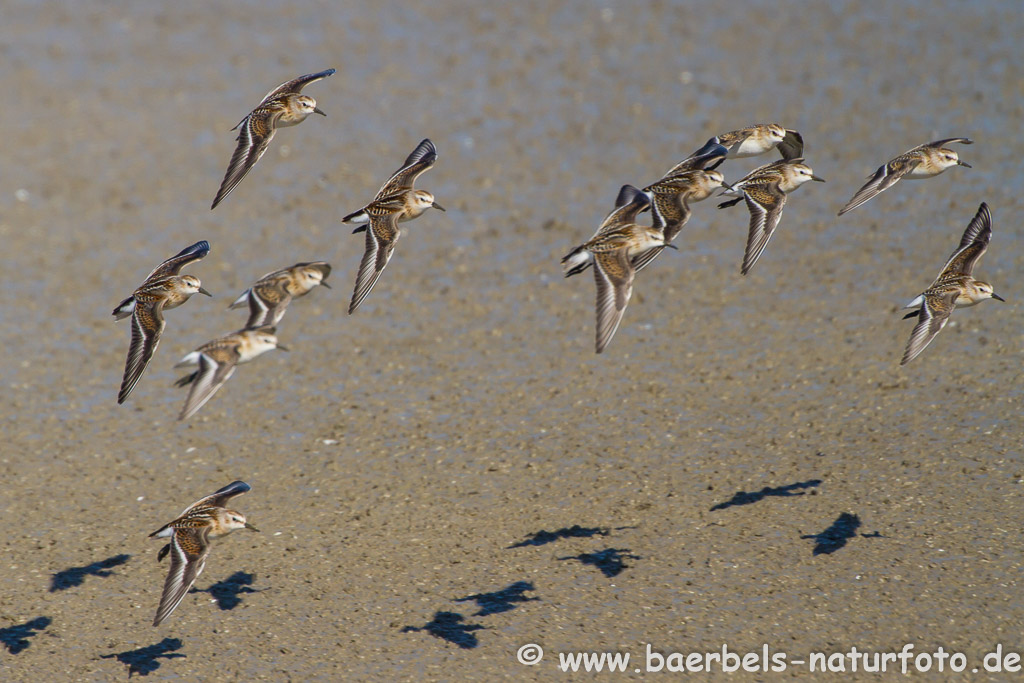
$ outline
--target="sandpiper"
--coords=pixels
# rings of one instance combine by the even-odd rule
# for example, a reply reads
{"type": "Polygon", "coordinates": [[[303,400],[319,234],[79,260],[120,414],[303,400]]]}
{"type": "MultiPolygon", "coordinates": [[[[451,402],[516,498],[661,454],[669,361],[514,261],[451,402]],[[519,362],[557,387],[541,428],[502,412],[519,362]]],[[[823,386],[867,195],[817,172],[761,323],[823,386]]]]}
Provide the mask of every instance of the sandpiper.
{"type": "Polygon", "coordinates": [[[233,190],[265,153],[278,128],[298,125],[314,112],[326,116],[317,106],[315,98],[300,94],[303,87],[334,74],[336,69],[328,69],[321,72],[305,75],[281,84],[266,95],[262,102],[231,130],[239,129],[236,147],[221,185],[211,206],[211,211],[233,190]]]}
{"type": "Polygon", "coordinates": [[[174,385],[180,387],[191,385],[191,389],[178,419],[185,420],[192,416],[208,401],[233,374],[237,365],[248,362],[273,348],[288,352],[288,348],[278,343],[274,326],[264,326],[259,328],[244,329],[206,343],[184,357],[175,367],[190,365],[198,365],[198,370],[178,380],[174,385]]]}
{"type": "Polygon", "coordinates": [[[190,275],[178,276],[183,267],[206,256],[210,250],[210,244],[204,240],[189,246],[157,267],[135,291],[132,295],[121,302],[113,311],[116,321],[132,316],[132,327],[131,340],[122,381],[118,396],[118,403],[123,404],[144,372],[155,352],[166,324],[162,312],[179,306],[196,293],[212,296],[202,287],[199,279],[190,275]]]}
{"type": "MultiPolygon", "coordinates": [[[[666,245],[672,242],[692,215],[689,202],[701,201],[709,197],[716,189],[724,186],[724,177],[716,170],[690,170],[667,176],[644,188],[643,192],[650,198],[652,207],[653,227],[662,231],[666,245]]],[[[646,266],[661,252],[661,247],[639,254],[633,261],[633,267],[638,272],[646,266]]]]}
{"type": "Polygon", "coordinates": [[[245,482],[235,481],[214,493],[197,501],[188,507],[174,520],[152,533],[149,537],[170,538],[170,543],[158,551],[158,562],[170,553],[171,562],[158,609],[152,625],[156,627],[174,611],[203,570],[210,551],[210,542],[237,529],[246,528],[256,531],[260,531],[247,521],[243,514],[225,507],[226,503],[232,498],[249,491],[251,487],[245,482]]]}
{"type": "Polygon", "coordinates": [[[644,192],[627,185],[620,191],[618,207],[611,212],[593,237],[587,242],[568,253],[562,260],[566,278],[576,274],[593,264],[597,291],[596,353],[601,353],[610,341],[618,327],[630,298],[636,270],[632,261],[646,252],[674,245],[666,244],[662,229],[635,223],[637,214],[650,206],[650,200],[644,192]]]}
{"type": "Polygon", "coordinates": [[[710,139],[703,149],[715,144],[720,144],[728,150],[728,158],[741,158],[759,155],[778,147],[783,159],[790,160],[803,157],[804,142],[800,133],[794,130],[787,129],[778,124],[759,124],[721,134],[710,139]]]}
{"type": "Polygon", "coordinates": [[[989,298],[1006,301],[994,291],[992,285],[976,279],[972,276],[973,269],[985,252],[991,238],[991,213],[986,203],[982,203],[963,235],[958,248],[948,260],[937,278],[925,291],[907,304],[904,308],[916,308],[903,318],[919,317],[918,322],[912,332],[900,364],[905,365],[919,355],[946,324],[954,308],[972,306],[989,298]]]}
{"type": "Polygon", "coordinates": [[[417,177],[432,167],[437,158],[436,148],[429,139],[424,139],[409,156],[403,165],[381,188],[372,202],[342,219],[344,223],[360,225],[352,233],[366,232],[364,256],[360,264],[348,313],[352,314],[372,289],[390,259],[401,232],[399,223],[414,219],[430,208],[444,211],[429,191],[412,189],[417,177]]]}
{"type": "Polygon", "coordinates": [[[903,178],[910,179],[923,179],[933,177],[953,166],[972,167],[960,160],[956,151],[943,146],[949,143],[973,144],[971,140],[966,138],[950,138],[927,143],[914,148],[896,157],[880,167],[876,171],[838,214],[840,216],[862,205],[903,178]]]}
{"type": "Polygon", "coordinates": [[[732,206],[745,199],[750,213],[749,232],[741,272],[745,276],[762,253],[778,224],[789,193],[808,181],[826,182],[814,174],[812,169],[803,163],[802,157],[782,160],[757,168],[724,192],[730,194],[740,194],[738,198],[719,204],[718,209],[732,206]]]}
{"type": "Polygon", "coordinates": [[[251,328],[265,326],[276,326],[283,317],[287,307],[292,300],[303,296],[319,285],[330,288],[326,281],[331,271],[331,266],[326,261],[299,263],[287,268],[266,274],[238,297],[229,308],[234,309],[248,305],[250,313],[245,328],[251,328]]]}

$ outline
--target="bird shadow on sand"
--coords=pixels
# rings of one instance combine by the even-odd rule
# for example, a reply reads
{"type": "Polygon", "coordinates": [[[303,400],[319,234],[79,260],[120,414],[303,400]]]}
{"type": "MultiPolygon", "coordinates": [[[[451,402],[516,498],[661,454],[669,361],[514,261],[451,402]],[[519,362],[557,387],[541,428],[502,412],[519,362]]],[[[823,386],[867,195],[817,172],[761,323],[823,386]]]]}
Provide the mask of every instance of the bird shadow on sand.
{"type": "Polygon", "coordinates": [[[127,563],[131,556],[127,554],[120,554],[85,566],[68,568],[53,575],[51,581],[50,592],[57,592],[81,585],[87,576],[108,577],[114,575],[113,568],[127,563]]]}
{"type": "MultiPolygon", "coordinates": [[[[473,631],[487,629],[483,625],[466,623],[463,614],[447,611],[437,611],[432,621],[420,627],[406,626],[400,631],[404,633],[425,631],[436,637],[452,643],[464,649],[476,648],[480,643],[473,631]]],[[[526,597],[525,592],[534,590],[533,583],[524,581],[518,581],[501,590],[487,593],[481,593],[455,599],[455,602],[474,602],[481,608],[472,617],[482,617],[509,611],[516,609],[519,603],[541,600],[536,597],[526,597]]]]}
{"type": "Polygon", "coordinates": [[[518,581],[499,591],[476,594],[456,599],[455,602],[475,601],[480,609],[474,616],[485,616],[510,611],[516,608],[518,603],[534,601],[540,601],[538,597],[526,597],[525,592],[536,590],[531,582],[518,581]]]}
{"type": "Polygon", "coordinates": [[[487,629],[483,625],[463,623],[465,619],[463,615],[453,612],[439,611],[434,614],[433,620],[420,627],[407,626],[402,629],[401,633],[426,631],[433,636],[454,644],[463,649],[472,649],[478,647],[479,641],[473,631],[487,629]]]}
{"type": "Polygon", "coordinates": [[[186,658],[184,654],[175,653],[182,647],[182,640],[175,638],[165,638],[160,643],[132,650],[106,655],[101,655],[102,659],[115,658],[128,667],[129,679],[135,673],[146,676],[159,669],[162,663],[160,659],[186,658]]]}
{"type": "Polygon", "coordinates": [[[242,571],[238,571],[226,579],[213,584],[205,589],[192,589],[192,593],[208,593],[216,603],[221,611],[231,610],[238,606],[242,600],[239,596],[243,594],[257,593],[268,589],[256,589],[248,587],[255,582],[255,575],[242,571]]]}
{"type": "MultiPolygon", "coordinates": [[[[844,512],[826,529],[819,533],[801,536],[802,539],[812,539],[816,542],[812,555],[831,554],[842,548],[847,544],[848,540],[857,536],[857,530],[861,525],[861,521],[858,515],[844,512]]],[[[859,534],[864,538],[880,538],[884,537],[876,531],[870,534],[859,534]]]]}
{"type": "Polygon", "coordinates": [[[25,623],[0,629],[0,641],[8,650],[11,654],[16,655],[30,646],[29,639],[49,626],[52,620],[44,616],[36,618],[25,623]]]}
{"type": "MultiPolygon", "coordinates": [[[[506,549],[545,545],[561,539],[572,538],[591,538],[595,536],[608,536],[613,530],[607,527],[582,527],[576,524],[571,527],[564,527],[555,531],[540,530],[522,541],[509,546],[506,549]]],[[[615,530],[631,529],[636,527],[616,527],[615,530]]]]}
{"type": "Polygon", "coordinates": [[[716,511],[735,506],[757,503],[767,497],[788,497],[805,495],[805,489],[813,489],[822,483],[822,479],[812,479],[802,482],[797,482],[785,486],[773,487],[764,487],[760,491],[752,492],[740,491],[734,494],[730,500],[717,504],[710,508],[710,511],[716,511]]]}
{"type": "Polygon", "coordinates": [[[626,559],[635,560],[643,559],[642,557],[630,554],[630,548],[608,548],[594,553],[583,553],[579,555],[557,558],[559,561],[576,560],[584,564],[592,565],[599,569],[605,576],[610,578],[619,575],[625,569],[631,566],[625,563],[626,559]]]}

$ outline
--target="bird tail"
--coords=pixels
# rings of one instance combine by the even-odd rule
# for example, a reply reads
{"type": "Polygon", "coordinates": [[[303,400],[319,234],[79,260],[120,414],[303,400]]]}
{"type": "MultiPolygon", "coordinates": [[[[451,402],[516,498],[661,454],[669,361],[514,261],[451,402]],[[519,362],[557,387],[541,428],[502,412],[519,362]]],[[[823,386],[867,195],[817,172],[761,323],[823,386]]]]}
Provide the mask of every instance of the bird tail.
{"type": "Polygon", "coordinates": [[[113,310],[112,315],[114,315],[116,320],[120,320],[132,315],[135,307],[135,300],[133,295],[124,300],[113,310]]]}
{"type": "Polygon", "coordinates": [[[590,252],[581,245],[568,253],[561,261],[563,267],[565,278],[582,272],[591,265],[593,258],[590,252]]]}

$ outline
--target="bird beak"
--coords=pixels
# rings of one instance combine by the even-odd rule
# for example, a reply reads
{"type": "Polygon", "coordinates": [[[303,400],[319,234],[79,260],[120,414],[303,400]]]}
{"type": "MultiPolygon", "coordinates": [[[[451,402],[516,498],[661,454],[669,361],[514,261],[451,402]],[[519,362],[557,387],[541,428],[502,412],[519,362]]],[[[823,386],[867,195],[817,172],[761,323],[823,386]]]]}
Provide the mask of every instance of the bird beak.
{"type": "Polygon", "coordinates": [[[201,287],[198,290],[198,292],[207,296],[212,297],[212,294],[208,292],[208,291],[201,287]]]}
{"type": "Polygon", "coordinates": [[[963,166],[968,168],[972,168],[973,167],[969,164],[965,162],[958,160],[957,163],[958,165],[963,166]]]}
{"type": "Polygon", "coordinates": [[[823,178],[816,176],[812,175],[811,178],[814,181],[823,182],[827,182],[823,178]]]}
{"type": "Polygon", "coordinates": [[[669,243],[664,243],[663,245],[664,247],[673,249],[678,251],[678,247],[676,245],[669,243]]]}
{"type": "Polygon", "coordinates": [[[435,202],[433,202],[431,206],[436,209],[443,211],[441,212],[446,212],[446,211],[442,206],[435,202]]]}
{"type": "Polygon", "coordinates": [[[332,289],[330,285],[325,282],[326,281],[321,280],[319,285],[328,289],[332,289]]]}
{"type": "Polygon", "coordinates": [[[327,116],[325,112],[320,109],[316,107],[314,107],[314,112],[326,117],[327,116]]]}
{"type": "Polygon", "coordinates": [[[250,523],[246,522],[244,526],[245,528],[250,529],[257,532],[260,532],[260,530],[250,523]]]}
{"type": "Polygon", "coordinates": [[[992,298],[1005,303],[1005,299],[997,294],[993,293],[991,296],[992,298]]]}
{"type": "Polygon", "coordinates": [[[275,348],[282,351],[289,352],[290,350],[289,348],[283,345],[279,344],[275,346],[275,348]]]}
{"type": "Polygon", "coordinates": [[[732,185],[724,181],[722,181],[721,186],[727,190],[732,191],[733,189],[732,185]]]}

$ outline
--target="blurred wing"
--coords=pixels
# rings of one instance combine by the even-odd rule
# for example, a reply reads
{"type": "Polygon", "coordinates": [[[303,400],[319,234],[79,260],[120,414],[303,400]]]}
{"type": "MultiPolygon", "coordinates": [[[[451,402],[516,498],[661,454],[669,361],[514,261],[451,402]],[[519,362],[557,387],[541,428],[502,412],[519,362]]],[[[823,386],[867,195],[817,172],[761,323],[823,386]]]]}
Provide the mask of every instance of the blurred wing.
{"type": "Polygon", "coordinates": [[[635,274],[651,263],[662,251],[665,247],[661,246],[657,246],[640,253],[632,257],[631,263],[635,274]]]}
{"type": "Polygon", "coordinates": [[[613,252],[599,252],[594,255],[594,269],[597,292],[596,305],[597,322],[596,331],[596,353],[601,353],[615,334],[631,296],[634,271],[627,256],[627,248],[623,247],[613,252]]]}
{"type": "Polygon", "coordinates": [[[335,74],[335,69],[332,68],[316,73],[304,75],[281,84],[266,95],[260,106],[284,94],[299,93],[307,85],[335,74]]]}
{"type": "Polygon", "coordinates": [[[973,144],[973,141],[967,138],[950,138],[935,141],[921,145],[920,148],[928,147],[929,148],[940,148],[949,143],[954,143],[973,144]]]}
{"type": "Polygon", "coordinates": [[[919,158],[908,153],[894,159],[880,167],[869,179],[867,183],[860,189],[839,213],[840,216],[858,207],[893,185],[919,164],[919,158]]]}
{"type": "Polygon", "coordinates": [[[141,301],[137,299],[132,316],[132,334],[122,382],[118,396],[118,403],[122,404],[127,399],[144,372],[154,354],[165,326],[165,321],[162,313],[163,301],[141,301]]]}
{"type": "Polygon", "coordinates": [[[957,291],[953,291],[942,295],[926,295],[921,307],[917,323],[912,332],[900,364],[905,365],[914,359],[922,352],[947,323],[948,319],[954,308],[957,291]]]}
{"type": "Polygon", "coordinates": [[[210,250],[210,246],[207,241],[202,240],[184,249],[180,252],[162,263],[147,276],[146,281],[164,277],[177,275],[184,266],[199,260],[206,256],[210,250]]]}
{"type": "Polygon", "coordinates": [[[635,223],[637,215],[642,211],[650,207],[651,201],[647,194],[628,184],[621,187],[616,202],[616,208],[608,214],[595,235],[605,234],[630,224],[635,223]]]}
{"type": "Polygon", "coordinates": [[[717,142],[716,138],[712,138],[703,146],[663,175],[668,176],[676,175],[683,172],[694,170],[709,170],[714,169],[724,161],[728,154],[728,149],[717,142]]]}
{"type": "Polygon", "coordinates": [[[252,112],[240,126],[236,149],[232,156],[222,183],[211,206],[211,211],[235,188],[265,153],[276,132],[276,122],[283,110],[281,107],[265,107],[261,106],[252,112]]]}
{"type": "Polygon", "coordinates": [[[199,363],[199,369],[195,374],[189,394],[178,419],[183,420],[187,419],[196,413],[220,388],[230,377],[234,372],[238,358],[237,348],[232,346],[211,349],[200,354],[199,363]]]}
{"type": "Polygon", "coordinates": [[[369,226],[366,232],[364,256],[360,264],[354,289],[348,312],[352,314],[372,289],[389,261],[400,235],[395,212],[382,216],[372,216],[369,226]]]}
{"type": "Polygon", "coordinates": [[[750,220],[748,238],[743,263],[741,269],[741,274],[746,275],[760,256],[777,226],[786,202],[786,195],[780,191],[774,183],[767,185],[755,185],[744,188],[744,195],[750,214],[750,220]]]}
{"type": "Polygon", "coordinates": [[[171,562],[158,609],[152,626],[157,626],[169,616],[180,603],[204,568],[209,551],[208,539],[209,525],[197,528],[176,528],[170,546],[171,562]]]}
{"type": "Polygon", "coordinates": [[[786,129],[785,135],[782,141],[778,144],[778,148],[784,160],[790,160],[803,157],[804,145],[802,136],[798,131],[786,129]]]}
{"type": "Polygon", "coordinates": [[[973,219],[966,228],[957,251],[948,260],[937,280],[949,275],[958,274],[964,274],[971,275],[975,266],[987,249],[991,238],[991,213],[986,203],[982,203],[973,219]]]}
{"type": "Polygon", "coordinates": [[[245,493],[251,490],[251,486],[242,481],[234,481],[216,492],[197,501],[181,514],[183,516],[190,510],[201,507],[225,507],[227,503],[231,498],[245,493]]]}
{"type": "Polygon", "coordinates": [[[615,205],[616,209],[619,209],[632,203],[637,200],[638,195],[641,194],[641,190],[629,184],[627,184],[622,186],[616,198],[615,205]]]}
{"type": "Polygon", "coordinates": [[[264,281],[253,286],[248,299],[249,303],[250,314],[246,324],[246,329],[258,327],[265,325],[276,325],[284,315],[286,309],[292,298],[290,294],[286,291],[284,278],[264,281]]]}
{"type": "Polygon", "coordinates": [[[377,195],[380,198],[394,193],[400,190],[412,188],[417,177],[427,170],[436,162],[437,156],[436,149],[430,139],[424,139],[409,156],[401,168],[382,186],[377,195]]]}

